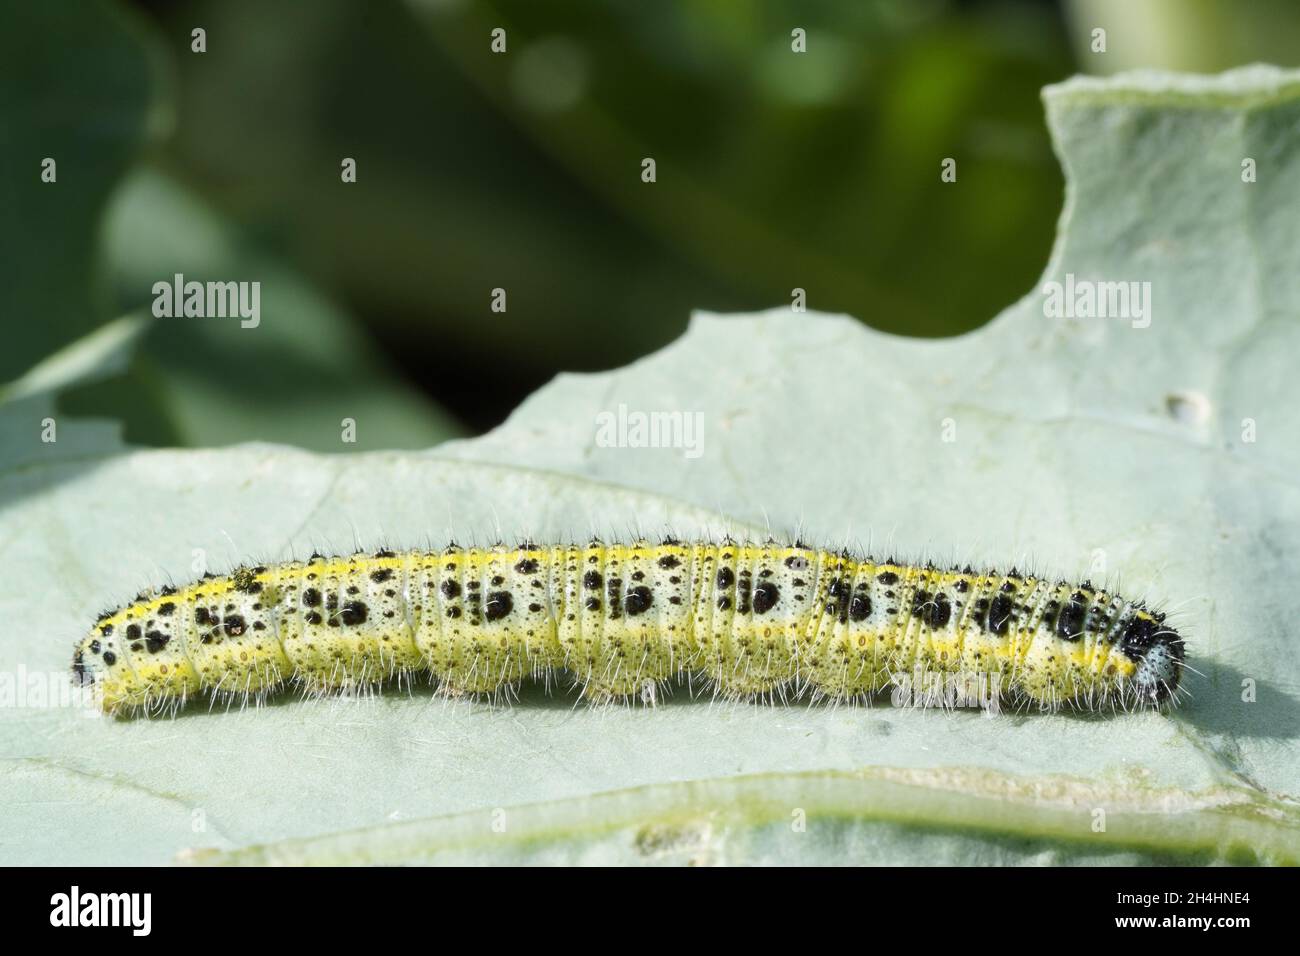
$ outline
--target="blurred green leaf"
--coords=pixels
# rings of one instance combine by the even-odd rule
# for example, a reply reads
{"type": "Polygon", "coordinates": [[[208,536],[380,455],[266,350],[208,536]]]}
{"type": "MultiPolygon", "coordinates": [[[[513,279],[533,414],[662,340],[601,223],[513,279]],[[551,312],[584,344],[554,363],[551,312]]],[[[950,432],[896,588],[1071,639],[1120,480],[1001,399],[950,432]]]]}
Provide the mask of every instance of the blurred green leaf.
{"type": "Polygon", "coordinates": [[[1290,0],[1160,0],[1065,0],[1063,5],[1073,30],[1078,60],[1083,70],[1103,74],[1142,68],[1209,73],[1256,61],[1285,66],[1300,66],[1300,5],[1290,0]],[[1093,30],[1106,30],[1106,50],[1101,52],[1093,50],[1093,30]]]}
{"type": "Polygon", "coordinates": [[[0,381],[9,381],[117,314],[103,282],[100,266],[99,225],[110,191],[148,138],[157,138],[168,126],[168,114],[159,91],[166,71],[135,16],[107,0],[88,0],[82,3],[7,3],[0,6],[0,63],[4,64],[5,80],[0,86],[0,205],[5,218],[0,237],[0,313],[5,325],[5,348],[0,351],[0,381]],[[55,160],[55,182],[42,182],[44,159],[55,160]]]}
{"type": "Polygon", "coordinates": [[[188,280],[248,281],[261,283],[261,320],[256,327],[243,328],[239,317],[165,318],[154,321],[129,376],[66,398],[69,410],[111,409],[128,422],[128,437],[136,441],[195,446],[228,444],[254,438],[328,451],[426,447],[462,432],[453,420],[396,375],[358,325],[354,317],[167,177],[147,168],[133,175],[115,196],[105,233],[118,299],[124,309],[151,309],[154,283],[181,274],[188,280]],[[356,443],[341,443],[342,420],[355,420],[356,443]]]}
{"type": "Polygon", "coordinates": [[[80,340],[50,355],[13,382],[0,387],[0,404],[38,395],[53,393],[73,385],[98,379],[122,372],[128,363],[130,355],[147,322],[142,316],[133,315],[122,317],[95,330],[80,340]]]}
{"type": "Polygon", "coordinates": [[[121,429],[115,422],[66,419],[56,415],[56,399],[61,390],[81,384],[100,381],[124,371],[146,322],[141,316],[125,316],[103,326],[45,359],[14,381],[0,387],[0,466],[11,468],[23,463],[82,457],[121,449],[121,429]]]}
{"type": "Polygon", "coordinates": [[[207,55],[183,60],[175,163],[240,222],[274,237],[303,266],[360,305],[410,375],[475,425],[490,425],[557,368],[607,369],[667,343],[684,328],[690,309],[745,310],[788,303],[794,287],[806,288],[811,308],[852,313],[876,327],[918,336],[974,329],[1037,275],[1058,208],[1061,180],[1040,122],[1036,90],[1066,71],[1066,40],[1052,15],[1026,4],[986,11],[904,3],[650,5],[618,2],[572,4],[527,0],[466,4],[319,2],[309,22],[284,5],[224,0],[163,11],[169,25],[203,21],[214,40],[207,55]],[[508,29],[509,53],[492,55],[487,38],[495,25],[508,29]],[[358,159],[358,183],[341,187],[338,165],[344,156],[358,159]],[[951,155],[960,163],[957,183],[940,182],[940,162],[951,155]],[[510,295],[506,314],[488,311],[490,292],[500,286],[510,295]],[[648,155],[658,162],[658,182],[642,183],[639,164],[648,155]],[[808,53],[790,51],[793,24],[808,30],[808,53]],[[246,46],[225,37],[257,37],[256,56],[246,46]]]}
{"type": "MultiPolygon", "coordinates": [[[[0,93],[0,198],[11,213],[10,229],[0,231],[0,271],[8,346],[0,357],[0,382],[17,376],[38,363],[45,374],[62,347],[76,360],[89,354],[96,327],[125,310],[149,316],[153,283],[187,271],[191,279],[261,282],[263,322],[259,329],[241,329],[238,319],[179,319],[151,324],[129,368],[120,362],[117,377],[96,374],[91,382],[19,403],[18,384],[1,433],[9,459],[79,453],[80,426],[63,416],[117,417],[126,423],[126,439],[140,444],[220,444],[260,437],[328,450],[423,447],[462,432],[455,422],[394,371],[351,315],[257,242],[155,171],[139,170],[110,199],[109,194],[148,137],[159,138],[171,114],[165,55],[177,36],[160,37],[123,8],[97,0],[72,7],[55,4],[8,5],[0,15],[0,57],[15,73],[0,93]],[[58,410],[63,428],[57,447],[42,447],[40,422],[58,410]],[[58,161],[56,182],[41,182],[41,159],[47,155],[58,161]],[[356,443],[341,442],[343,419],[356,421],[356,443]]],[[[188,56],[188,28],[173,55],[188,56]]],[[[120,440],[112,428],[108,445],[93,437],[96,451],[120,440]]]]}

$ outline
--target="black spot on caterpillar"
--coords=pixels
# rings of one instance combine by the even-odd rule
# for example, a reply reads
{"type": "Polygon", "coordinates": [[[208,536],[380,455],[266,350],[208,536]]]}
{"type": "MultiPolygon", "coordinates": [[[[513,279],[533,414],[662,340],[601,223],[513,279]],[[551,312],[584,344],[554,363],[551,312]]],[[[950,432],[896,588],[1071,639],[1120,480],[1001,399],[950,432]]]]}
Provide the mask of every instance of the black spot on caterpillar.
{"type": "Polygon", "coordinates": [[[1184,664],[1184,640],[1155,612],[1100,589],[1009,572],[944,569],[778,544],[669,541],[661,543],[558,545],[377,553],[259,565],[149,594],[102,616],[75,650],[72,674],[79,684],[92,684],[101,708],[110,713],[154,712],[200,694],[259,697],[287,686],[319,694],[428,673],[447,694],[491,693],[555,671],[568,671],[593,702],[642,695],[647,686],[685,674],[706,676],[719,693],[734,697],[851,699],[873,694],[908,672],[995,675],[1002,697],[1047,708],[1068,704],[1090,710],[1162,704],[1175,698],[1184,664]]]}

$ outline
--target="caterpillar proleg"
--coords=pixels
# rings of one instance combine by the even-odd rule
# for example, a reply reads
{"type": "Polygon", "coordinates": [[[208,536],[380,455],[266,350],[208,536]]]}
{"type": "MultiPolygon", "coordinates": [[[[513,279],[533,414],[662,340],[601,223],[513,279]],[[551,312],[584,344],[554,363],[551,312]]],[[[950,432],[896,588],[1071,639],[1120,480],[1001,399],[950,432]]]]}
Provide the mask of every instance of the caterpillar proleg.
{"type": "Polygon", "coordinates": [[[945,569],[782,544],[671,540],[631,543],[386,551],[244,567],[181,587],[162,587],[100,617],[74,652],[73,673],[107,713],[155,713],[202,694],[255,698],[292,686],[311,694],[366,687],[421,674],[431,675],[445,694],[484,694],[515,687],[526,678],[567,671],[592,702],[625,699],[678,675],[704,676],[717,692],[732,697],[853,699],[873,694],[909,672],[990,674],[1003,698],[1048,709],[1067,704],[1090,710],[1161,705],[1176,698],[1184,662],[1184,641],[1158,613],[1087,583],[1054,582],[1015,571],[945,569]]]}

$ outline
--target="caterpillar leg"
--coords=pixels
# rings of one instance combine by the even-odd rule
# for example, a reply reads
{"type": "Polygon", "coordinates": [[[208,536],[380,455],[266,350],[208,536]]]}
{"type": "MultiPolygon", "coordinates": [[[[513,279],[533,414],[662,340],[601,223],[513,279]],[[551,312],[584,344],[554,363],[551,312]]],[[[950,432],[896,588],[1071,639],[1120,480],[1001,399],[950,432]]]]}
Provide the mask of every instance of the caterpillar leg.
{"type": "Polygon", "coordinates": [[[501,643],[472,638],[461,641],[452,639],[430,648],[427,667],[438,681],[439,692],[451,696],[460,696],[494,693],[520,684],[527,672],[527,663],[516,649],[501,643]]]}
{"type": "Polygon", "coordinates": [[[493,639],[453,627],[445,627],[440,634],[431,636],[426,633],[420,643],[422,660],[421,669],[432,674],[436,681],[439,694],[450,697],[460,697],[484,694],[492,694],[518,686],[528,670],[528,664],[517,648],[502,639],[493,639]]]}
{"type": "Polygon", "coordinates": [[[754,699],[771,695],[794,680],[796,676],[797,645],[785,627],[778,625],[753,625],[737,629],[723,647],[713,652],[707,672],[718,692],[731,699],[754,699]]]}
{"type": "Polygon", "coordinates": [[[888,685],[891,676],[888,670],[879,665],[870,642],[860,643],[846,635],[837,635],[820,643],[813,657],[813,662],[805,667],[801,676],[816,696],[839,700],[858,698],[874,694],[888,685]]]}
{"type": "Polygon", "coordinates": [[[636,628],[621,628],[607,631],[600,643],[590,648],[583,659],[567,664],[581,686],[584,697],[594,703],[604,703],[654,693],[647,688],[656,688],[666,682],[673,672],[671,661],[662,644],[653,634],[645,633],[636,628]]]}

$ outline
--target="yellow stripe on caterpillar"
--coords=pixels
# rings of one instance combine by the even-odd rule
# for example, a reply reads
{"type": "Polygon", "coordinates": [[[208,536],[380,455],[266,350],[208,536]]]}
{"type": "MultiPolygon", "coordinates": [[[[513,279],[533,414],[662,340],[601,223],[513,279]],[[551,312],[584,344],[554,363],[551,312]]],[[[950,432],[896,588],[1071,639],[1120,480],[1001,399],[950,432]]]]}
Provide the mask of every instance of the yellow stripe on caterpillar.
{"type": "Polygon", "coordinates": [[[255,700],[289,686],[313,693],[368,687],[406,676],[430,674],[445,694],[492,693],[527,679],[567,670],[593,702],[628,698],[675,676],[703,675],[725,696],[848,699],[874,694],[908,673],[988,675],[1001,698],[1051,708],[1064,704],[1095,710],[1166,703],[1176,697],[1184,662],[1184,640],[1158,614],[1085,583],[1052,582],[1020,573],[935,568],[778,543],[665,541],[376,552],[245,567],[178,588],[167,587],[102,616],[75,650],[73,672],[108,713],[155,712],[203,694],[255,700]]]}

